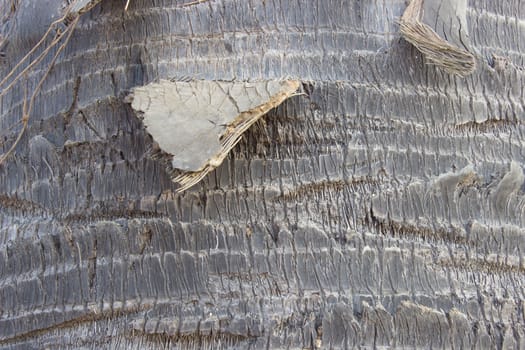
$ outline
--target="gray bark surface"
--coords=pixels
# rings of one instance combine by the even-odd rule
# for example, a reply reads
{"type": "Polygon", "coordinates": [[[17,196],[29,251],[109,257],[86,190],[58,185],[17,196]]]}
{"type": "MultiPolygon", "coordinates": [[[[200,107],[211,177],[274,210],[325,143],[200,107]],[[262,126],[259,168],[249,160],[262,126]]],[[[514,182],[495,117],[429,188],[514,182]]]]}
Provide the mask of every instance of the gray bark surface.
{"type": "MultiPolygon", "coordinates": [[[[116,349],[200,348],[219,349],[338,348],[525,349],[525,274],[524,125],[524,72],[525,1],[469,0],[467,15],[471,45],[480,54],[477,71],[465,78],[454,77],[424,63],[419,52],[399,38],[397,21],[406,7],[405,0],[319,0],[305,1],[213,0],[181,8],[183,2],[132,0],[127,12],[123,11],[125,1],[105,0],[83,16],[70,42],[43,86],[26,132],[15,152],[0,168],[0,347],[8,349],[79,348],[116,349]],[[153,141],[124,98],[132,88],[160,80],[185,77],[215,80],[299,79],[307,95],[292,97],[253,126],[227,160],[192,189],[178,195],[162,162],[148,155],[153,141]],[[503,69],[492,69],[492,55],[507,57],[503,69]]],[[[35,43],[63,5],[60,0],[20,1],[20,9],[6,26],[12,27],[0,70],[3,77],[35,43]]],[[[25,83],[21,83],[0,99],[1,148],[5,152],[17,136],[25,83]]],[[[42,70],[28,76],[29,87],[34,87],[42,70]]]]}

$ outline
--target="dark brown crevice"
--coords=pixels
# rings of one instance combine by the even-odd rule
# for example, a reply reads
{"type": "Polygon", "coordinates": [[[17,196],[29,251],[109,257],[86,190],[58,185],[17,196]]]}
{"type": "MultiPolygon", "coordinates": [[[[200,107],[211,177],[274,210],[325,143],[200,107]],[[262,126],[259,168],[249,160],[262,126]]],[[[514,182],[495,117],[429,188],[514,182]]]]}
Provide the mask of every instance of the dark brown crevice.
{"type": "Polygon", "coordinates": [[[148,344],[148,348],[163,349],[170,349],[174,347],[184,349],[230,349],[231,347],[238,348],[249,348],[249,344],[253,343],[256,338],[252,337],[245,337],[236,335],[224,334],[220,333],[218,334],[204,335],[197,333],[190,335],[178,335],[174,336],[163,333],[152,334],[141,331],[134,330],[131,332],[127,332],[122,336],[128,339],[139,338],[143,344],[148,344]]]}
{"type": "Polygon", "coordinates": [[[318,195],[322,193],[330,193],[342,191],[347,188],[354,189],[360,187],[374,186],[375,187],[379,186],[382,182],[380,179],[367,176],[357,177],[347,181],[343,180],[324,180],[301,185],[285,193],[274,198],[274,201],[278,201],[287,202],[304,199],[309,197],[318,195]]]}
{"type": "Polygon", "coordinates": [[[85,114],[83,111],[79,111],[79,113],[82,118],[82,120],[86,125],[99,139],[104,140],[105,138],[100,135],[100,134],[92,124],[90,123],[85,114]]]}
{"type": "Polygon", "coordinates": [[[153,230],[149,227],[144,227],[142,232],[141,233],[139,238],[140,246],[139,250],[141,255],[142,255],[147,247],[150,246],[153,235],[153,230]]]}
{"type": "Polygon", "coordinates": [[[472,245],[473,242],[469,242],[463,232],[460,228],[451,227],[447,229],[443,228],[432,229],[432,228],[422,226],[418,226],[411,224],[390,219],[384,219],[378,218],[372,213],[363,219],[362,222],[365,226],[374,227],[377,232],[383,235],[411,239],[421,239],[427,241],[443,241],[455,244],[468,245],[472,245]]]}
{"type": "Polygon", "coordinates": [[[78,104],[78,96],[81,83],[81,77],[79,76],[78,75],[74,83],[73,90],[73,99],[69,108],[63,115],[64,119],[64,131],[66,130],[65,129],[69,124],[71,120],[73,114],[78,104]]]}
{"type": "Polygon", "coordinates": [[[88,283],[90,294],[93,294],[96,299],[96,286],[95,286],[97,270],[97,245],[98,245],[96,236],[94,237],[92,254],[88,259],[88,268],[89,278],[88,283]]]}
{"type": "Polygon", "coordinates": [[[438,260],[438,264],[441,266],[453,269],[469,270],[470,271],[482,272],[490,274],[506,274],[510,273],[519,274],[525,275],[525,266],[521,265],[516,265],[502,261],[488,261],[484,259],[480,258],[470,259],[462,259],[454,258],[454,260],[438,260]]]}
{"type": "Polygon", "coordinates": [[[454,129],[458,131],[466,131],[483,133],[490,132],[502,131],[506,131],[521,125],[521,123],[519,120],[505,119],[488,119],[481,122],[471,121],[455,125],[454,129]]]}
{"type": "Polygon", "coordinates": [[[58,219],[62,222],[67,224],[72,223],[90,223],[98,221],[109,220],[114,220],[123,218],[130,219],[134,219],[139,218],[143,219],[160,218],[165,218],[166,215],[158,213],[146,211],[122,208],[122,209],[95,210],[91,210],[87,212],[69,214],[65,217],[58,219]]]}
{"type": "Polygon", "coordinates": [[[12,196],[5,194],[0,194],[0,208],[9,209],[18,211],[22,211],[28,213],[46,212],[46,209],[42,207],[37,203],[28,200],[17,198],[16,196],[12,196]]]}
{"type": "Polygon", "coordinates": [[[18,342],[23,342],[51,332],[60,329],[72,328],[81,324],[84,323],[106,320],[113,320],[119,317],[131,314],[135,314],[150,309],[152,305],[133,305],[128,307],[116,310],[109,310],[100,312],[96,311],[86,311],[86,314],[74,318],[51,326],[32,330],[18,334],[14,336],[0,339],[0,345],[16,344],[18,342]]]}

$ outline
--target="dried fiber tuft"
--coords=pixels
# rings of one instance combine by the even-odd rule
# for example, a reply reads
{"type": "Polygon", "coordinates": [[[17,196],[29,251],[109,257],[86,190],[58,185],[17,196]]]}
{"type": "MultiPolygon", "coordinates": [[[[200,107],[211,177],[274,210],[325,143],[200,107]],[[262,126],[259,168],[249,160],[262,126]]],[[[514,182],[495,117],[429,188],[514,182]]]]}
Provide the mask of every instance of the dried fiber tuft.
{"type": "Polygon", "coordinates": [[[465,76],[470,74],[476,69],[476,63],[474,55],[465,49],[451,43],[440,36],[428,25],[422,22],[424,2],[430,0],[412,0],[401,18],[400,27],[401,32],[404,38],[418,49],[425,57],[428,63],[435,65],[445,70],[446,72],[460,76],[465,76]]]}

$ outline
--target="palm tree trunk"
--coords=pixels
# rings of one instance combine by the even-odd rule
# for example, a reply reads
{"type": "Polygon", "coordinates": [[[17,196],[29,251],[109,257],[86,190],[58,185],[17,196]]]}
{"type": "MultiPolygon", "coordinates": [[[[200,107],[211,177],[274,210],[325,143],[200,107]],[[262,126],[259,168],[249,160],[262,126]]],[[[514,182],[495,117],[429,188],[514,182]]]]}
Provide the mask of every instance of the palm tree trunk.
{"type": "MultiPolygon", "coordinates": [[[[419,52],[400,37],[398,21],[406,7],[405,0],[213,0],[200,2],[132,0],[124,12],[125,1],[104,0],[82,16],[67,46],[57,59],[35,101],[27,129],[14,152],[0,167],[0,346],[6,348],[73,348],[142,349],[173,348],[476,348],[521,349],[525,348],[524,261],[525,245],[523,179],[524,55],[521,51],[525,8],[522,1],[470,1],[467,11],[471,44],[477,55],[477,71],[466,77],[456,77],[426,63],[419,52]],[[161,79],[188,78],[216,80],[296,79],[302,81],[304,94],[290,98],[251,128],[226,161],[195,187],[179,195],[162,160],[151,157],[153,141],[125,99],[131,89],[161,79]]],[[[20,1],[1,27],[9,35],[0,49],[4,54],[0,78],[9,72],[40,38],[50,22],[60,16],[61,0],[20,1]]],[[[0,117],[2,152],[7,151],[19,133],[24,94],[33,89],[51,62],[51,55],[1,98],[0,117]]]]}

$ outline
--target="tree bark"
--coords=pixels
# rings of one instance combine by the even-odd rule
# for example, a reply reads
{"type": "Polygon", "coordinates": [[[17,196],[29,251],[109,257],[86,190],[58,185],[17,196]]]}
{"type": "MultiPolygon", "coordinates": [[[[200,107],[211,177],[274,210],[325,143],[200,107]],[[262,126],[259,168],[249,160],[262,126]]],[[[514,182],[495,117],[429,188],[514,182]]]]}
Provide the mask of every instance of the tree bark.
{"type": "MultiPolygon", "coordinates": [[[[524,1],[470,0],[467,11],[471,44],[477,55],[477,71],[463,79],[426,64],[420,53],[400,37],[398,21],[406,6],[405,0],[212,0],[182,7],[184,2],[132,0],[125,13],[125,1],[104,0],[82,16],[72,38],[45,81],[30,118],[28,128],[12,156],[0,167],[0,347],[15,349],[69,348],[146,349],[169,348],[370,348],[525,349],[524,261],[525,244],[524,149],[524,1]],[[305,94],[288,99],[250,129],[228,159],[195,187],[179,195],[162,161],[151,157],[153,141],[125,99],[131,89],[160,79],[187,78],[218,80],[301,79],[305,94]]],[[[0,73],[2,78],[30,50],[62,8],[61,0],[22,1],[1,28],[8,34],[0,73]]],[[[31,91],[51,61],[47,57],[31,74],[3,96],[0,107],[1,151],[6,152],[19,133],[25,87],[31,91]]]]}

